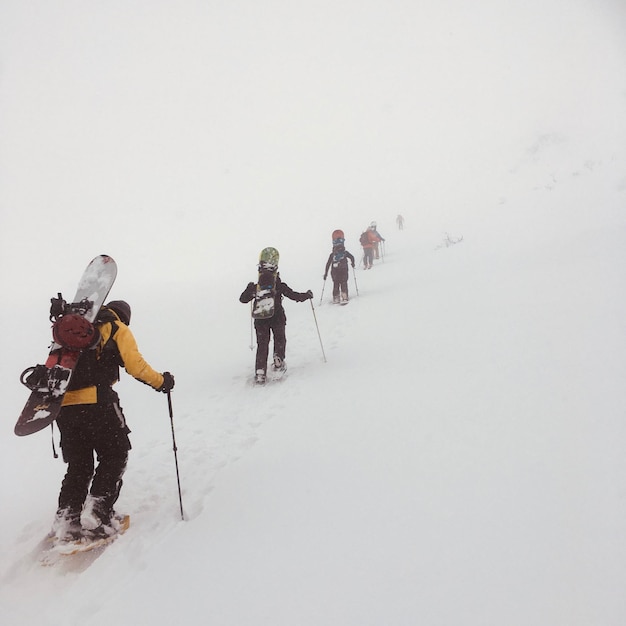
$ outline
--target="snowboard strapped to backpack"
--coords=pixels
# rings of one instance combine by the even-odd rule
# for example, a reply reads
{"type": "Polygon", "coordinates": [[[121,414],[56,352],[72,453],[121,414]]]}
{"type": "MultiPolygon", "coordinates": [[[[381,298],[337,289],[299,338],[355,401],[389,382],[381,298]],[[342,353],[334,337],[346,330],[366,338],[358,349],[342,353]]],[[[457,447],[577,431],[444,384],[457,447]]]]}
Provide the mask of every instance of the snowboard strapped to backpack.
{"type": "Polygon", "coordinates": [[[259,276],[253,303],[252,316],[255,319],[265,319],[270,318],[274,315],[276,290],[276,273],[262,269],[259,272],[259,276]]]}
{"type": "Polygon", "coordinates": [[[53,321],[52,332],[54,341],[61,347],[71,350],[81,350],[90,349],[97,345],[100,337],[99,332],[90,320],[86,319],[85,314],[92,308],[92,303],[86,300],[68,305],[59,292],[57,298],[51,298],[50,320],[53,321]]]}
{"type": "Polygon", "coordinates": [[[275,248],[269,247],[262,250],[259,257],[258,273],[258,280],[252,308],[252,317],[255,319],[267,319],[273,317],[275,309],[276,286],[276,282],[278,271],[279,253],[275,248]]]}

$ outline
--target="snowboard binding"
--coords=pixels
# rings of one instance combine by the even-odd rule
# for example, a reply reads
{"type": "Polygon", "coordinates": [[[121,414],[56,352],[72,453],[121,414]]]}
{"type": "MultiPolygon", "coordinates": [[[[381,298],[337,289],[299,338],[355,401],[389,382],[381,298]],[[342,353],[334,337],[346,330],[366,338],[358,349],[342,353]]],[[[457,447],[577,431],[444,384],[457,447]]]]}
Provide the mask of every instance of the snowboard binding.
{"type": "Polygon", "coordinates": [[[44,365],[37,365],[25,369],[20,376],[20,382],[32,391],[36,391],[43,394],[47,397],[56,397],[64,394],[68,384],[71,371],[59,365],[54,366],[50,369],[44,365]]]}
{"type": "Polygon", "coordinates": [[[55,322],[62,317],[69,314],[76,314],[84,317],[93,307],[93,302],[84,297],[80,302],[72,303],[67,303],[63,298],[61,293],[58,293],[56,298],[51,298],[50,317],[50,321],[55,322]]]}

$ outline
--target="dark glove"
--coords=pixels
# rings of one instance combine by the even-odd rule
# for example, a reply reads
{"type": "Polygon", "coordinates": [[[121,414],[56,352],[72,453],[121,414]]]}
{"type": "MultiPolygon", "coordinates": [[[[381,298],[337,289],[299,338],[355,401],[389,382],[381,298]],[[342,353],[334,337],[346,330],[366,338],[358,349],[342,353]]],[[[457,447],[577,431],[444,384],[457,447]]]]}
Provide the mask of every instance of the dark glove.
{"type": "Polygon", "coordinates": [[[160,388],[157,389],[157,391],[165,393],[169,392],[174,388],[175,382],[174,376],[169,372],[163,372],[162,376],[164,380],[160,388]]]}
{"type": "Polygon", "coordinates": [[[62,297],[61,293],[58,293],[58,298],[51,298],[50,321],[54,321],[63,315],[66,311],[67,305],[65,301],[62,297]]]}
{"type": "Polygon", "coordinates": [[[256,286],[254,282],[249,282],[239,298],[240,303],[245,303],[249,302],[254,297],[256,286]]]}
{"type": "Polygon", "coordinates": [[[327,279],[327,274],[324,274],[323,279],[325,282],[327,279]]]}
{"type": "Polygon", "coordinates": [[[353,262],[352,264],[352,268],[354,269],[355,268],[355,264],[353,262]]]}
{"type": "Polygon", "coordinates": [[[306,293],[307,299],[313,299],[313,294],[311,290],[308,290],[306,293]]]}

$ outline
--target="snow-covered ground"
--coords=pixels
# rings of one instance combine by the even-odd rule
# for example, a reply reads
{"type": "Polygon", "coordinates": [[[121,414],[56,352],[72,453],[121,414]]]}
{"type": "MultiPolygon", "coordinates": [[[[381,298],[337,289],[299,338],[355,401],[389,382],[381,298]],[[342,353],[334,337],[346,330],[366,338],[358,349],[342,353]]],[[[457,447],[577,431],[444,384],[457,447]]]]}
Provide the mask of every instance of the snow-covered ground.
{"type": "Polygon", "coordinates": [[[3,354],[4,434],[0,439],[0,623],[13,625],[210,624],[217,626],[515,625],[622,626],[626,621],[626,449],[625,136],[624,8],[608,0],[586,5],[556,0],[516,3],[505,16],[494,2],[411,3],[306,3],[298,10],[278,0],[261,13],[255,2],[218,7],[196,3],[61,3],[58,14],[42,1],[31,14],[17,1],[0,6],[2,41],[0,185],[3,354]],[[49,340],[48,299],[60,291],[71,297],[83,267],[98,253],[112,254],[120,269],[111,297],[130,301],[139,349],[155,368],[176,374],[173,405],[185,520],[181,521],[167,399],[126,376],[118,387],[132,432],[133,448],[118,509],[131,515],[131,529],[101,554],[41,567],[35,549],[50,527],[65,464],[53,458],[49,431],[18,439],[11,430],[28,393],[16,379],[23,368],[43,360],[49,340]],[[294,290],[314,290],[314,306],[286,301],[289,375],[282,382],[254,388],[249,310],[237,297],[255,275],[257,253],[268,244],[281,250],[281,276],[294,290]],[[360,258],[358,235],[373,218],[386,238],[385,255],[370,272],[358,268],[350,283],[353,298],[346,308],[330,305],[330,280],[319,303],[332,230],[343,228],[348,249],[360,258]],[[407,218],[404,232],[394,226],[399,211],[407,218]],[[211,98],[210,84],[219,85],[220,105],[211,98]],[[415,70],[421,81],[413,88],[407,77],[415,70]],[[446,234],[463,242],[445,247],[446,234]]]}

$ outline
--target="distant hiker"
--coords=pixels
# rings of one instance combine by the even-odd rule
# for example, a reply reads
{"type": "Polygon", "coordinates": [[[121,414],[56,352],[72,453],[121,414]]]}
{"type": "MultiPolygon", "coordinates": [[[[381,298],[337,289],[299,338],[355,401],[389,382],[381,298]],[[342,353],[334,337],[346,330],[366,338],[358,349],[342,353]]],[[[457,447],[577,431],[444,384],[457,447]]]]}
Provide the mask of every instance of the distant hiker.
{"type": "Polygon", "coordinates": [[[255,382],[260,385],[265,383],[269,351],[270,333],[273,334],[274,347],[273,354],[273,370],[284,371],[286,367],[285,362],[286,340],[286,316],[282,303],[283,296],[298,302],[302,302],[314,298],[311,289],[304,293],[295,292],[285,283],[281,281],[278,271],[279,252],[274,248],[266,248],[261,251],[258,268],[258,283],[250,282],[240,296],[239,300],[243,303],[254,301],[252,312],[256,332],[257,346],[255,365],[255,382]]]}
{"type": "Polygon", "coordinates": [[[159,373],[150,366],[139,352],[135,338],[129,328],[131,309],[125,301],[111,301],[102,308],[95,323],[101,338],[96,348],[82,353],[70,381],[57,422],[61,437],[61,447],[67,469],[60,491],[53,532],[60,541],[72,541],[85,537],[95,538],[111,536],[117,532],[119,523],[113,507],[119,495],[131,445],[128,436],[130,432],[113,386],[119,379],[119,368],[124,367],[129,374],[158,391],[168,393],[174,386],[174,378],[169,372],[159,373]],[[89,493],[91,512],[96,527],[90,530],[82,529],[81,516],[89,493]],[[94,453],[97,457],[98,464],[94,472],[94,453]]]}
{"type": "Polygon", "coordinates": [[[363,261],[364,269],[371,269],[373,265],[375,245],[380,241],[380,237],[377,236],[370,226],[360,235],[360,244],[362,245],[364,254],[363,261]]]}
{"type": "Polygon", "coordinates": [[[399,213],[396,219],[396,222],[399,230],[403,230],[404,226],[404,219],[402,215],[400,214],[399,213]]]}
{"type": "Polygon", "coordinates": [[[377,224],[374,220],[370,225],[369,229],[373,232],[375,236],[374,243],[374,254],[376,260],[380,258],[379,246],[379,242],[383,242],[386,240],[380,234],[377,230],[377,224]]]}
{"type": "Polygon", "coordinates": [[[347,303],[349,299],[348,290],[348,280],[349,276],[348,261],[349,259],[353,269],[355,266],[355,260],[353,255],[345,249],[344,244],[345,240],[343,231],[337,230],[332,233],[333,249],[326,263],[323,279],[326,280],[330,268],[333,285],[333,303],[347,303]]]}

